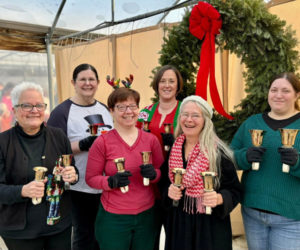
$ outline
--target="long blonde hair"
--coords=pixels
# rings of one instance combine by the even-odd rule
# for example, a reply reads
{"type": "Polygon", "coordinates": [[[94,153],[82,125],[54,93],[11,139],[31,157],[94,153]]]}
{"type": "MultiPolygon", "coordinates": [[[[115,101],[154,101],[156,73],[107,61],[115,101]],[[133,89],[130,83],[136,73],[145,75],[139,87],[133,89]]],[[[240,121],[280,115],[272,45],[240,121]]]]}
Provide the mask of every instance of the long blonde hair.
{"type": "Polygon", "coordinates": [[[180,120],[183,109],[186,104],[192,102],[194,103],[201,109],[204,120],[204,125],[202,130],[199,135],[199,143],[201,151],[205,154],[209,161],[209,171],[217,173],[217,176],[215,184],[215,188],[219,187],[220,183],[221,173],[221,157],[224,156],[235,164],[232,150],[229,147],[229,146],[220,139],[215,132],[213,123],[211,119],[211,115],[207,109],[202,104],[204,100],[201,97],[192,98],[190,96],[188,100],[184,99],[181,104],[180,111],[177,122],[177,126],[175,132],[175,136],[176,138],[184,133],[180,124],[180,120]],[[198,98],[201,98],[201,102],[198,100],[198,98]]]}

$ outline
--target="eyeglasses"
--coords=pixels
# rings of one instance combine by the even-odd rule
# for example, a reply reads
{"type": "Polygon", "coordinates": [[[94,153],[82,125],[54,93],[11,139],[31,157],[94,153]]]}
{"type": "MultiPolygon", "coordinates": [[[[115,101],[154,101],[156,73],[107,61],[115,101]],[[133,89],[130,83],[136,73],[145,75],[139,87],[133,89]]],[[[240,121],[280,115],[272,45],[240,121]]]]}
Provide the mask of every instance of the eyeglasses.
{"type": "Polygon", "coordinates": [[[90,83],[94,83],[98,80],[94,78],[89,78],[85,79],[87,78],[84,78],[76,80],[79,81],[81,83],[89,82],[90,83]]]}
{"type": "Polygon", "coordinates": [[[138,106],[136,104],[133,104],[129,105],[116,105],[116,108],[119,110],[117,111],[124,112],[127,110],[128,107],[131,111],[134,111],[138,109],[138,106]]]}
{"type": "Polygon", "coordinates": [[[45,103],[39,103],[35,105],[33,105],[29,103],[22,103],[24,104],[20,104],[13,106],[16,107],[21,107],[22,111],[31,112],[35,106],[37,110],[40,111],[45,111],[45,110],[47,106],[47,104],[45,103]]]}
{"type": "Polygon", "coordinates": [[[186,118],[191,117],[192,120],[196,120],[202,117],[202,115],[195,113],[190,114],[188,113],[181,113],[181,118],[184,119],[188,119],[186,118]]]}

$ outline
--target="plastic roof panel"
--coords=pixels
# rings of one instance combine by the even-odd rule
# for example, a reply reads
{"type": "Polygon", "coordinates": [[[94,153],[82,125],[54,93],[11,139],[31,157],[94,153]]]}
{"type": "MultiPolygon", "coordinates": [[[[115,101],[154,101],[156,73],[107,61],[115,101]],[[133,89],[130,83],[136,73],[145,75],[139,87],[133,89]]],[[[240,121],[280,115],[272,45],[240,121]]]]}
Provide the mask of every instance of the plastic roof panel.
{"type": "MultiPolygon", "coordinates": [[[[112,22],[112,0],[67,0],[62,11],[56,27],[70,30],[83,31],[96,26],[104,22],[112,22]]],[[[0,7],[0,19],[15,22],[51,27],[62,0],[1,0],[0,7]]],[[[114,15],[114,21],[119,21],[128,18],[148,13],[157,10],[169,7],[179,1],[173,0],[115,0],[114,15]]],[[[116,28],[108,30],[106,32],[111,32],[118,33],[133,29],[145,27],[157,24],[163,15],[163,14],[162,14],[134,22],[129,25],[120,25],[116,28]]],[[[103,31],[99,31],[99,33],[103,33],[103,31]]]]}

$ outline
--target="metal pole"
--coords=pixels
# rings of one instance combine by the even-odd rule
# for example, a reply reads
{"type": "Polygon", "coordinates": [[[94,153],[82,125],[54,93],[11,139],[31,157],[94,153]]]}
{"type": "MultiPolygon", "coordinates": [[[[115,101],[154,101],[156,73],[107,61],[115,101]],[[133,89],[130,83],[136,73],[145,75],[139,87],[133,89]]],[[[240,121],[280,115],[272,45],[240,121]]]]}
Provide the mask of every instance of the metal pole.
{"type": "Polygon", "coordinates": [[[53,77],[53,70],[52,53],[52,46],[50,42],[49,35],[47,34],[45,39],[46,43],[47,57],[48,78],[48,90],[49,94],[50,110],[51,111],[53,110],[55,102],[54,98],[53,77]]]}

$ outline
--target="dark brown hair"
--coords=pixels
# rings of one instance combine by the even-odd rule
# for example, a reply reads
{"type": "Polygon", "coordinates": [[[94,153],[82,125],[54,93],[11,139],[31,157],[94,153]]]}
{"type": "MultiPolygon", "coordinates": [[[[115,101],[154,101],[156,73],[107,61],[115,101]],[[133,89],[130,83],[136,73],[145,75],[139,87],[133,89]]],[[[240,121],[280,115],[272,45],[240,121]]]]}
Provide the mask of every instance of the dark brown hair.
{"type": "Polygon", "coordinates": [[[164,65],[166,66],[162,66],[156,73],[153,80],[151,85],[153,89],[156,93],[158,96],[158,89],[159,83],[163,75],[167,70],[171,70],[176,74],[177,82],[177,88],[176,95],[182,90],[183,86],[183,80],[181,75],[177,68],[172,65],[164,65]]]}
{"type": "Polygon", "coordinates": [[[138,106],[139,106],[140,98],[140,94],[136,91],[132,89],[123,87],[116,89],[109,95],[107,103],[108,107],[113,110],[115,106],[116,103],[125,101],[129,99],[129,98],[133,98],[138,106]]]}
{"type": "MultiPolygon", "coordinates": [[[[300,92],[300,82],[297,76],[292,72],[284,72],[277,75],[273,78],[269,87],[270,88],[273,82],[278,79],[286,79],[291,85],[296,93],[296,94],[300,92]]],[[[299,102],[299,98],[298,98],[295,103],[295,108],[298,110],[300,110],[299,102]]]]}
{"type": "Polygon", "coordinates": [[[93,71],[96,77],[97,81],[99,80],[98,78],[98,74],[96,68],[89,64],[81,64],[79,65],[75,68],[73,72],[73,76],[72,78],[74,82],[76,81],[78,74],[82,71],[89,70],[93,71]]]}

